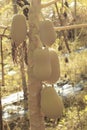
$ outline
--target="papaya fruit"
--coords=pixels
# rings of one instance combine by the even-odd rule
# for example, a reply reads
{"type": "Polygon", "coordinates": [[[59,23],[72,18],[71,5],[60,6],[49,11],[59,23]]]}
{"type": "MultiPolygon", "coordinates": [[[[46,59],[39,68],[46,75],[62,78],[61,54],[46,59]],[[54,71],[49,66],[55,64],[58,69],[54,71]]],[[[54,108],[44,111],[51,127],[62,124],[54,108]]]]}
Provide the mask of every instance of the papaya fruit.
{"type": "Polygon", "coordinates": [[[14,43],[15,41],[16,45],[18,45],[24,41],[26,39],[27,31],[26,19],[24,15],[20,14],[15,14],[13,17],[11,27],[11,37],[14,43]]]}
{"type": "Polygon", "coordinates": [[[44,47],[40,48],[36,48],[33,53],[33,64],[34,62],[33,69],[33,74],[36,79],[44,81],[48,79],[50,77],[51,73],[51,68],[50,59],[49,52],[48,48],[44,47]]]}
{"type": "Polygon", "coordinates": [[[44,114],[44,116],[48,117],[49,118],[54,118],[52,119],[60,118],[63,112],[64,105],[63,104],[62,99],[57,93],[53,87],[43,87],[41,93],[41,109],[44,114]]]}
{"type": "Polygon", "coordinates": [[[59,59],[57,54],[54,49],[50,49],[49,52],[51,65],[51,74],[48,80],[47,79],[47,83],[53,84],[53,83],[57,82],[58,78],[59,80],[60,74],[60,68],[59,59]]]}
{"type": "Polygon", "coordinates": [[[53,27],[53,25],[52,21],[48,20],[43,20],[45,21],[40,21],[39,28],[39,32],[40,38],[43,44],[49,46],[50,46],[55,42],[56,38],[56,33],[53,27]]]}

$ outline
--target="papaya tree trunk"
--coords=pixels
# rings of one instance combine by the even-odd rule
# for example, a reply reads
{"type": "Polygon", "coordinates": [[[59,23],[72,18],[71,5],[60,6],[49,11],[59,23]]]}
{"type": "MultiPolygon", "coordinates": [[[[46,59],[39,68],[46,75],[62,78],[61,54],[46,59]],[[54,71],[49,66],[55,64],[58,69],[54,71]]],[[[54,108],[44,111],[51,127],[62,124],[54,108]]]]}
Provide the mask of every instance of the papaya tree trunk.
{"type": "Polygon", "coordinates": [[[0,130],[3,130],[3,124],[2,113],[2,109],[1,96],[1,85],[0,87],[0,130]]]}
{"type": "Polygon", "coordinates": [[[77,9],[76,11],[77,5],[77,0],[74,0],[74,16],[76,20],[76,15],[77,11],[76,13],[77,9]]]}
{"type": "Polygon", "coordinates": [[[0,87],[0,130],[3,130],[3,124],[2,113],[2,109],[1,96],[1,85],[0,87]]]}
{"type": "Polygon", "coordinates": [[[1,59],[2,71],[2,84],[0,84],[0,130],[3,130],[3,125],[2,112],[2,108],[1,97],[2,99],[1,92],[1,86],[5,85],[4,84],[4,67],[3,60],[3,56],[2,43],[2,38],[0,38],[0,45],[1,49],[0,47],[1,53],[1,59]]]}
{"type": "Polygon", "coordinates": [[[40,5],[40,0],[32,0],[32,1],[29,13],[29,38],[28,53],[28,78],[29,86],[28,84],[29,98],[29,108],[30,124],[30,130],[45,130],[44,121],[44,119],[43,114],[42,114],[40,105],[41,93],[42,82],[36,79],[32,76],[33,62],[32,56],[33,58],[33,52],[35,49],[35,45],[37,44],[35,38],[36,34],[37,36],[39,32],[39,25],[38,27],[39,21],[39,15],[40,7],[39,9],[40,5]]]}
{"type": "MultiPolygon", "coordinates": [[[[24,111],[26,112],[27,109],[28,111],[28,102],[27,89],[26,76],[24,63],[24,59],[23,52],[24,54],[23,49],[22,47],[19,51],[20,51],[20,65],[21,79],[23,92],[24,101],[23,99],[24,111]]],[[[28,130],[28,125],[26,121],[27,119],[26,115],[24,115],[24,129],[28,130]]]]}
{"type": "Polygon", "coordinates": [[[17,0],[12,0],[13,8],[14,14],[18,13],[17,4],[17,0]]]}
{"type": "Polygon", "coordinates": [[[23,52],[24,54],[23,49],[22,47],[20,50],[20,69],[22,82],[22,86],[24,94],[24,109],[25,111],[28,110],[28,105],[27,92],[27,88],[26,77],[25,72],[24,59],[23,52]]]}
{"type": "MultiPolygon", "coordinates": [[[[76,22],[77,9],[77,0],[74,0],[74,18],[76,22]]],[[[77,33],[77,29],[75,29],[74,32],[74,37],[76,40],[77,33]]]]}
{"type": "Polygon", "coordinates": [[[1,66],[2,70],[2,85],[3,87],[5,83],[4,74],[4,66],[3,55],[3,51],[2,40],[2,36],[0,39],[0,44],[1,56],[1,64],[2,68],[1,66]]]}

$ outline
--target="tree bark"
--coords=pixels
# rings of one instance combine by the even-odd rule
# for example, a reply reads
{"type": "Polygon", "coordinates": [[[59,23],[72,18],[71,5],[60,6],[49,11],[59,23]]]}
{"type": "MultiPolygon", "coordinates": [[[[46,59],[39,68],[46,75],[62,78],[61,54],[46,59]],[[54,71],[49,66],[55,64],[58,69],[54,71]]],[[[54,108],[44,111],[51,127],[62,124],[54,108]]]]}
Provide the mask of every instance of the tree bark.
{"type": "Polygon", "coordinates": [[[2,36],[0,39],[0,44],[1,56],[1,60],[2,72],[2,85],[3,87],[5,83],[4,74],[4,64],[3,55],[3,51],[2,40],[2,36]]]}
{"type": "Polygon", "coordinates": [[[2,113],[2,109],[1,96],[1,85],[0,87],[0,130],[3,130],[3,124],[2,113]]]}
{"type": "MultiPolygon", "coordinates": [[[[24,53],[23,48],[24,47],[20,48],[19,52],[20,50],[19,54],[20,52],[20,69],[22,82],[22,86],[24,94],[24,109],[25,111],[28,110],[28,101],[27,92],[27,88],[26,77],[25,72],[24,59],[24,53]]],[[[26,117],[25,118],[26,120],[26,117]]]]}
{"type": "MultiPolygon", "coordinates": [[[[28,109],[28,99],[27,99],[27,83],[26,82],[25,70],[24,70],[24,57],[23,57],[24,55],[23,53],[25,53],[23,52],[23,45],[22,45],[22,47],[19,49],[19,53],[20,53],[20,72],[21,72],[21,79],[22,79],[22,88],[23,88],[23,92],[24,92],[24,109],[26,111],[28,109]]],[[[13,11],[14,11],[14,14],[17,14],[18,13],[18,9],[17,9],[17,0],[12,0],[13,3],[13,11]]],[[[26,124],[26,116],[24,118],[25,119],[25,124],[26,124]]],[[[28,129],[26,125],[26,130],[28,129]]],[[[20,35],[20,34],[19,35],[20,35]]],[[[23,44],[23,43],[22,43],[23,44]]]]}
{"type": "MultiPolygon", "coordinates": [[[[69,49],[68,41],[65,30],[62,31],[62,32],[64,39],[66,47],[69,53],[71,52],[70,47],[69,49]]],[[[61,26],[63,26],[63,22],[60,14],[59,13],[58,7],[56,3],[55,4],[55,5],[57,12],[60,22],[61,26]]]]}
{"type": "Polygon", "coordinates": [[[40,104],[41,94],[40,96],[41,92],[42,85],[41,81],[39,81],[32,76],[33,61],[32,56],[33,58],[33,52],[35,49],[35,45],[37,44],[36,41],[35,36],[38,35],[39,31],[39,25],[38,27],[39,21],[39,15],[40,7],[39,9],[40,5],[40,0],[32,0],[32,4],[30,9],[29,18],[29,38],[28,53],[29,53],[28,56],[28,74],[29,88],[28,86],[29,94],[29,107],[30,123],[30,130],[45,130],[44,122],[44,118],[42,113],[41,110],[40,104]]]}
{"type": "Polygon", "coordinates": [[[13,6],[13,8],[14,14],[18,13],[17,5],[17,1],[16,0],[12,0],[13,6]]]}

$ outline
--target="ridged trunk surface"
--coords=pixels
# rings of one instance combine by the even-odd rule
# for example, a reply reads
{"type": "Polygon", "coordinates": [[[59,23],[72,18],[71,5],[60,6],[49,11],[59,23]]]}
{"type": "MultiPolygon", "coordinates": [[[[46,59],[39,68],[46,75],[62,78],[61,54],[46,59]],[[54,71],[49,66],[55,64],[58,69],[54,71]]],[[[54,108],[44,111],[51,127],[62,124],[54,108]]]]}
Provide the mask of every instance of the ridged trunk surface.
{"type": "Polygon", "coordinates": [[[40,0],[32,0],[32,4],[29,12],[29,38],[28,53],[28,78],[29,84],[28,88],[29,92],[29,108],[30,124],[30,130],[45,130],[44,122],[44,118],[42,112],[41,113],[41,108],[40,103],[41,97],[40,93],[41,94],[42,83],[34,78],[32,75],[33,62],[32,58],[33,54],[34,49],[35,51],[36,45],[37,44],[39,43],[36,43],[36,39],[35,37],[36,35],[40,36],[38,35],[39,31],[39,25],[38,27],[39,21],[39,13],[40,9],[39,11],[40,0]]]}
{"type": "Polygon", "coordinates": [[[30,82],[29,87],[29,109],[30,123],[30,130],[45,130],[44,121],[43,115],[41,111],[40,101],[41,97],[40,93],[41,95],[41,82],[38,81],[34,79],[33,78],[30,82]]]}

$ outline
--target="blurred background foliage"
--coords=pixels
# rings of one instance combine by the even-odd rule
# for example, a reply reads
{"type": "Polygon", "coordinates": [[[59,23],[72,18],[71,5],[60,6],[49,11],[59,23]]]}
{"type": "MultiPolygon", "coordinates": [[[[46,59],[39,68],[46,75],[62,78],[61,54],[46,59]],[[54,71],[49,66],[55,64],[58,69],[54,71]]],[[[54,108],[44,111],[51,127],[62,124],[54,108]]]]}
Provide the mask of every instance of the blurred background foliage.
{"type": "MultiPolygon", "coordinates": [[[[55,42],[52,46],[52,48],[54,48],[58,54],[60,62],[61,75],[59,81],[63,80],[62,81],[62,82],[66,81],[70,81],[70,83],[75,84],[85,81],[83,85],[84,87],[84,91],[80,93],[81,94],[74,97],[71,97],[65,101],[66,106],[70,106],[68,108],[66,107],[65,112],[62,118],[58,123],[60,123],[56,125],[56,129],[63,130],[69,130],[67,129],[74,130],[87,130],[87,126],[86,122],[87,118],[87,72],[87,28],[80,28],[78,29],[72,29],[71,31],[74,32],[75,37],[72,36],[68,38],[68,43],[71,50],[71,53],[69,54],[66,48],[64,39],[61,35],[61,32],[57,32],[57,38],[55,42]],[[85,103],[85,107],[83,109],[83,107],[85,103]]],[[[1,93],[2,97],[6,96],[19,91],[23,90],[22,85],[22,80],[21,69],[20,64],[14,64],[12,58],[12,52],[11,39],[4,37],[2,37],[3,52],[4,72],[4,77],[5,83],[4,81],[4,86],[2,86],[2,68],[1,64],[0,65],[0,79],[1,93]]],[[[4,30],[2,27],[3,26],[7,27],[12,25],[11,24],[13,15],[13,8],[12,1],[10,0],[0,0],[0,35],[3,34],[4,30]]],[[[70,23],[68,24],[72,24],[87,23],[87,0],[75,0],[77,1],[76,12],[76,19],[70,23]]],[[[52,5],[52,6],[44,10],[43,8],[42,12],[45,18],[50,18],[52,21],[52,16],[55,16],[53,21],[55,27],[56,25],[60,26],[60,25],[56,10],[54,5],[52,5]],[[55,10],[55,15],[53,13],[55,10]]],[[[55,130],[55,123],[56,122],[52,121],[53,124],[49,121],[47,125],[47,130],[55,130]]],[[[71,13],[72,17],[75,13],[75,9],[73,5],[71,9],[71,6],[69,9],[71,13]]],[[[26,78],[26,83],[27,81],[27,67],[25,63],[24,65],[24,69],[26,78]]],[[[10,30],[6,30],[5,35],[9,37],[10,35],[10,30]]],[[[76,1],[74,0],[67,0],[69,4],[69,5],[74,2],[76,1]]],[[[19,13],[22,13],[22,9],[18,6],[19,13]]],[[[42,0],[42,2],[48,2],[48,0],[42,0]]],[[[65,31],[68,37],[69,31],[65,31]]],[[[57,2],[59,9],[61,6],[57,2]]],[[[19,125],[23,124],[22,122],[21,124],[21,118],[19,125]]],[[[63,0],[59,0],[61,4],[62,1],[63,0]]],[[[0,63],[1,63],[1,56],[0,57],[0,63]]],[[[0,56],[1,54],[1,49],[0,51],[0,56]]]]}
{"type": "MultiPolygon", "coordinates": [[[[75,31],[76,35],[74,39],[72,41],[72,37],[71,39],[68,39],[68,43],[72,52],[71,54],[67,54],[67,50],[65,46],[64,39],[62,39],[61,34],[61,32],[57,32],[58,37],[57,37],[56,41],[52,47],[56,50],[59,56],[61,67],[61,77],[66,78],[64,77],[68,77],[72,80],[74,78],[75,79],[76,79],[75,75],[77,72],[79,76],[77,77],[81,77],[81,73],[83,75],[87,73],[87,68],[86,70],[87,64],[87,57],[86,59],[87,53],[86,49],[87,45],[87,30],[86,28],[82,28],[80,29],[76,29],[75,31]],[[66,57],[67,57],[69,62],[65,62],[66,57]],[[73,76],[74,76],[73,78],[72,77],[73,76]]],[[[19,65],[15,65],[12,60],[11,49],[11,40],[7,38],[3,37],[2,43],[3,45],[3,54],[4,62],[5,80],[5,85],[7,86],[15,86],[14,84],[16,84],[17,87],[19,83],[20,84],[21,84],[21,80],[18,79],[21,79],[21,74],[19,73],[20,69],[20,67],[19,65]],[[8,75],[10,74],[7,74],[11,71],[16,71],[16,74],[11,74],[13,75],[11,76],[8,75]],[[10,81],[10,85],[9,83],[10,81]],[[15,76],[16,75],[16,78],[15,76]]],[[[0,26],[10,26],[11,24],[12,19],[13,15],[13,11],[12,2],[11,0],[0,0],[0,26]]],[[[81,5],[78,10],[78,3],[77,4],[77,17],[74,23],[72,21],[72,24],[85,23],[86,23],[87,19],[87,10],[86,5],[87,7],[87,1],[85,0],[77,0],[81,5]]],[[[50,14],[50,8],[49,6],[47,13],[45,10],[44,15],[45,16],[47,17],[46,14],[50,14]]],[[[10,31],[8,30],[6,30],[5,35],[10,35],[10,31]]],[[[76,1],[73,0],[66,0],[70,3],[69,4],[76,1]]],[[[56,23],[59,24],[59,22],[57,18],[56,20],[57,15],[55,15],[56,23]]],[[[0,30],[0,34],[2,34],[4,30],[1,27],[0,30]]],[[[18,6],[19,12],[20,13],[22,13],[22,9],[18,6]]],[[[54,9],[55,7],[53,4],[51,9],[54,9]]],[[[42,2],[46,1],[47,0],[42,0],[42,2]]],[[[0,72],[1,70],[1,65],[0,67],[0,72]]],[[[25,72],[26,70],[26,65],[25,67],[25,72]]],[[[70,10],[72,11],[71,7],[70,10]]],[[[52,19],[52,18],[53,17],[49,18],[52,19]]],[[[13,88],[14,91],[14,87],[11,88],[13,88]]],[[[72,13],[74,13],[73,11],[72,13]]],[[[0,60],[1,62],[1,58],[0,60]]],[[[8,91],[8,87],[7,88],[8,91]]],[[[61,1],[60,2],[61,4],[61,1]]]]}

